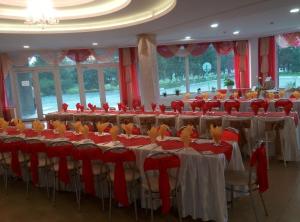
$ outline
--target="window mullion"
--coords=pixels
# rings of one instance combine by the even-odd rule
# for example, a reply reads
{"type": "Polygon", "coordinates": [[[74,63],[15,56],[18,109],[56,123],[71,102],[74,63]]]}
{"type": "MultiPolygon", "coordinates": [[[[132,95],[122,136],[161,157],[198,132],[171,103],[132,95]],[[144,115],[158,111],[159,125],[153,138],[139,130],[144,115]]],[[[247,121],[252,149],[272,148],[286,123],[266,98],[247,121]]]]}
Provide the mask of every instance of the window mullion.
{"type": "Polygon", "coordinates": [[[12,71],[11,79],[10,83],[11,82],[12,95],[14,103],[14,105],[16,108],[16,117],[21,118],[21,114],[19,98],[19,90],[17,80],[17,73],[14,71],[12,71]],[[15,90],[12,89],[17,89],[15,90]]]}
{"type": "Polygon", "coordinates": [[[54,74],[53,72],[54,76],[55,86],[57,101],[58,110],[60,111],[60,107],[61,107],[63,102],[62,99],[62,95],[61,84],[60,77],[59,68],[57,65],[55,69],[54,70],[54,74]]]}
{"type": "Polygon", "coordinates": [[[105,88],[104,79],[104,69],[103,67],[99,67],[98,70],[98,81],[99,87],[100,99],[100,103],[102,104],[106,102],[105,88]]]}
{"type": "Polygon", "coordinates": [[[38,71],[34,70],[32,74],[34,76],[32,76],[34,92],[34,101],[36,106],[38,119],[42,119],[43,117],[42,104],[40,94],[40,89],[39,78],[38,78],[39,76],[38,71]]]}
{"type": "Polygon", "coordinates": [[[186,86],[186,92],[189,93],[190,91],[190,87],[189,72],[189,57],[187,56],[185,56],[185,70],[186,86]]]}
{"type": "Polygon", "coordinates": [[[217,89],[221,89],[221,56],[217,53],[216,59],[217,57],[217,89]]]}
{"type": "Polygon", "coordinates": [[[85,93],[84,89],[83,70],[80,65],[80,64],[77,63],[76,67],[77,69],[77,75],[79,87],[80,101],[80,103],[86,107],[86,100],[85,93]]]}

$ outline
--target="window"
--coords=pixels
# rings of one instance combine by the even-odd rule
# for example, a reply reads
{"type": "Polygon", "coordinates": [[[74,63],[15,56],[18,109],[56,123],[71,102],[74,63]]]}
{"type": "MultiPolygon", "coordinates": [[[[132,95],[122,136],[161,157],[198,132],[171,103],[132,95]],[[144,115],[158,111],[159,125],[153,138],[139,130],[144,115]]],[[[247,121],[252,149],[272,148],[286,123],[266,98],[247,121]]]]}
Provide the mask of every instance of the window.
{"type": "Polygon", "coordinates": [[[84,61],[80,62],[76,62],[67,56],[61,59],[59,52],[53,51],[34,53],[30,56],[27,55],[23,56],[17,53],[11,55],[14,61],[12,73],[17,78],[6,78],[6,87],[9,103],[13,105],[12,100],[11,85],[17,85],[17,98],[19,102],[14,104],[23,119],[27,119],[38,118],[42,119],[44,114],[57,111],[61,109],[60,105],[65,102],[69,105],[68,109],[75,110],[77,103],[85,103],[86,107],[89,102],[100,108],[102,102],[108,102],[112,107],[116,107],[120,100],[118,61],[118,50],[114,49],[97,49],[84,61]]]}
{"type": "Polygon", "coordinates": [[[219,88],[224,88],[224,81],[226,78],[235,79],[234,66],[234,53],[233,49],[228,55],[218,55],[213,45],[211,43],[206,51],[202,54],[198,56],[194,56],[190,55],[181,57],[175,56],[168,58],[163,57],[159,54],[157,54],[158,62],[158,69],[160,92],[160,96],[165,92],[168,94],[175,94],[175,90],[179,89],[181,93],[191,92],[192,93],[197,93],[203,91],[213,91],[219,88]],[[217,73],[219,69],[221,73],[217,73]]]}
{"type": "Polygon", "coordinates": [[[300,86],[300,47],[294,47],[280,48],[278,45],[277,49],[278,61],[278,67],[279,87],[282,88],[295,88],[300,86]]]}
{"type": "MultiPolygon", "coordinates": [[[[233,49],[229,54],[220,56],[221,58],[221,88],[226,88],[224,85],[224,80],[227,79],[232,79],[234,82],[235,84],[235,79],[234,62],[234,54],[233,49]]],[[[233,89],[234,88],[236,87],[234,83],[233,89]]]]}
{"type": "Polygon", "coordinates": [[[115,67],[108,67],[104,68],[104,78],[105,88],[106,100],[112,108],[113,107],[117,107],[117,105],[120,101],[120,95],[119,78],[118,69],[115,67]]]}
{"type": "Polygon", "coordinates": [[[185,58],[183,57],[179,57],[175,56],[171,58],[165,58],[159,55],[158,56],[158,71],[159,77],[160,95],[161,95],[166,92],[168,95],[171,94],[175,94],[175,90],[180,90],[181,93],[185,93],[186,91],[185,74],[185,58]]]}
{"type": "Polygon", "coordinates": [[[217,89],[217,65],[216,52],[213,46],[211,45],[210,45],[206,52],[203,54],[199,56],[189,56],[189,70],[190,88],[190,92],[198,92],[198,88],[202,91],[211,91],[214,89],[212,88],[217,89]]]}

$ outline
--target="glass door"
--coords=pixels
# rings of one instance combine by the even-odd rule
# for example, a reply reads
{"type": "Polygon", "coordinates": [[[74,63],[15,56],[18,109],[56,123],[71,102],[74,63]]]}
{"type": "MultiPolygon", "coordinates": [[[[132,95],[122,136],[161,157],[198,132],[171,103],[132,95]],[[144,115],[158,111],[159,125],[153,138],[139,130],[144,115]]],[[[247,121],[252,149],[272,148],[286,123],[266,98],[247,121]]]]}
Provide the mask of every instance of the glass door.
{"type": "Polygon", "coordinates": [[[35,94],[35,87],[33,79],[33,74],[30,72],[21,72],[17,74],[16,78],[17,82],[17,87],[19,102],[19,106],[20,114],[22,119],[30,119],[37,118],[37,110],[35,94]]]}
{"type": "Polygon", "coordinates": [[[52,112],[58,111],[57,96],[55,86],[55,81],[53,72],[48,70],[46,71],[39,71],[38,74],[39,85],[40,89],[41,105],[42,114],[46,114],[52,112]]]}

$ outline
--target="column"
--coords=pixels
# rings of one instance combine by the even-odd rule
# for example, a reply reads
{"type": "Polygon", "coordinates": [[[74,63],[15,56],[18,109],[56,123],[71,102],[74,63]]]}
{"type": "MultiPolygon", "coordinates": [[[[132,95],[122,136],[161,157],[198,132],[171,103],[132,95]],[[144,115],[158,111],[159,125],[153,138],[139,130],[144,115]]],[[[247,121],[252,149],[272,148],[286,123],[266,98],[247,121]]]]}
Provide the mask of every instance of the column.
{"type": "Polygon", "coordinates": [[[142,34],[138,36],[138,53],[140,81],[140,88],[141,94],[142,104],[144,104],[146,109],[150,111],[152,102],[157,103],[159,98],[159,93],[158,74],[157,67],[156,44],[156,39],[155,35],[149,34],[142,34]]]}

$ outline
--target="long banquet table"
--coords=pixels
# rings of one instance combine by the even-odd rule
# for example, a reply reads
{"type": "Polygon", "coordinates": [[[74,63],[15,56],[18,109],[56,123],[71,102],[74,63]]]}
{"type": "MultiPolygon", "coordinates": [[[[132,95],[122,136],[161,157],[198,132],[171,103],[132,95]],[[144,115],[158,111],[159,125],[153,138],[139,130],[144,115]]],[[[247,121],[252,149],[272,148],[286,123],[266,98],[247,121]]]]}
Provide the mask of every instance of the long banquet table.
{"type": "MultiPolygon", "coordinates": [[[[156,118],[156,125],[158,125],[158,119],[165,118],[175,118],[175,129],[178,130],[182,125],[182,120],[188,118],[197,117],[196,124],[201,137],[207,132],[205,121],[208,118],[218,117],[222,119],[222,124],[223,128],[228,127],[228,121],[230,118],[234,118],[242,120],[247,119],[251,119],[250,140],[250,146],[254,146],[259,139],[265,139],[264,122],[268,120],[273,121],[284,120],[284,127],[281,133],[283,138],[285,138],[284,143],[284,148],[285,156],[287,161],[300,161],[300,142],[299,117],[297,112],[291,112],[288,116],[281,112],[259,112],[258,115],[254,115],[253,112],[233,112],[229,115],[223,111],[217,111],[207,112],[205,115],[201,112],[184,111],[181,113],[166,111],[164,114],[158,111],[152,112],[129,111],[125,112],[121,111],[113,111],[105,112],[102,110],[98,110],[94,112],[86,110],[83,112],[79,112],[72,110],[65,112],[60,112],[50,113],[46,115],[46,120],[54,120],[58,119],[63,120],[72,120],[77,116],[81,116],[84,120],[87,116],[89,120],[93,119],[90,117],[105,116],[116,116],[117,124],[119,124],[119,118],[122,117],[131,116],[136,124],[140,125],[139,121],[140,117],[153,116],[156,118]]],[[[272,145],[270,154],[274,153],[272,145]]]]}
{"type": "MultiPolygon", "coordinates": [[[[220,222],[228,221],[224,173],[225,169],[238,170],[244,170],[244,167],[239,149],[238,144],[233,142],[222,142],[221,146],[214,146],[211,140],[199,139],[192,142],[189,148],[182,148],[183,144],[177,137],[166,137],[166,141],[158,141],[157,144],[150,144],[149,138],[145,136],[133,136],[129,138],[123,134],[118,137],[119,142],[135,152],[137,164],[141,174],[142,181],[146,179],[143,170],[143,164],[145,157],[150,153],[165,150],[176,153],[181,158],[181,164],[179,181],[182,188],[181,196],[183,216],[191,216],[195,219],[201,218],[203,220],[214,220],[220,222]]],[[[111,135],[103,135],[101,136],[96,133],[90,132],[87,138],[70,131],[67,131],[63,136],[56,134],[51,130],[44,130],[40,136],[31,129],[26,129],[21,135],[14,127],[10,127],[7,132],[0,134],[0,138],[5,138],[13,136],[23,137],[25,140],[31,138],[36,138],[47,143],[57,141],[68,140],[75,144],[90,143],[96,143],[103,149],[117,145],[111,141],[111,135]]],[[[142,190],[141,195],[143,206],[145,206],[145,200],[142,190]]]]}

